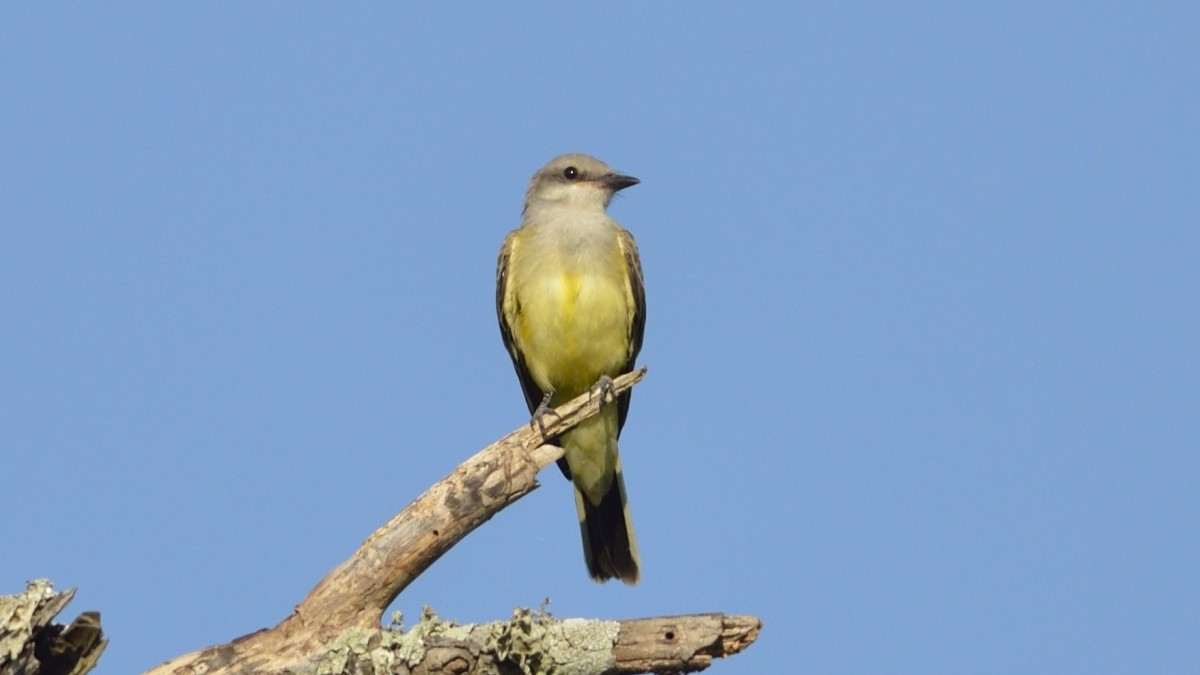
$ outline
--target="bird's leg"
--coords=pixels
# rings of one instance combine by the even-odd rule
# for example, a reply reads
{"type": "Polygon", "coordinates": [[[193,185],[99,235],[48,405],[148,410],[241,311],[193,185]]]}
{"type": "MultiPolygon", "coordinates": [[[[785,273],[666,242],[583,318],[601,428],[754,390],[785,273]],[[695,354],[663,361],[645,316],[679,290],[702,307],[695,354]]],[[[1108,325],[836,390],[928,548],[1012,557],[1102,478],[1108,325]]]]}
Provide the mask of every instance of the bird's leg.
{"type": "Polygon", "coordinates": [[[547,414],[561,420],[561,416],[549,405],[555,391],[551,390],[545,393],[540,403],[533,412],[530,423],[531,429],[536,427],[540,432],[544,441],[548,440],[546,434],[544,418],[547,414]]]}
{"type": "Polygon", "coordinates": [[[594,396],[600,395],[600,405],[601,407],[616,400],[615,384],[612,378],[607,375],[602,375],[597,381],[589,390],[589,400],[594,396]]]}

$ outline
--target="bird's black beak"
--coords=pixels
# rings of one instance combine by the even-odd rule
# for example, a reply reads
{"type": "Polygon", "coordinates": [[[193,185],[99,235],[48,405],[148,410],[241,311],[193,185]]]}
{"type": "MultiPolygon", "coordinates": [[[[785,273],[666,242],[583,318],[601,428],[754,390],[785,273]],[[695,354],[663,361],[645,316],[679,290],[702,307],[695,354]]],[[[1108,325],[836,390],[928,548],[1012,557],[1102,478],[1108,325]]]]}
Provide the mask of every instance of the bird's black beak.
{"type": "Polygon", "coordinates": [[[614,192],[618,191],[623,189],[640,183],[640,180],[635,177],[617,174],[609,174],[602,177],[602,182],[614,192]]]}

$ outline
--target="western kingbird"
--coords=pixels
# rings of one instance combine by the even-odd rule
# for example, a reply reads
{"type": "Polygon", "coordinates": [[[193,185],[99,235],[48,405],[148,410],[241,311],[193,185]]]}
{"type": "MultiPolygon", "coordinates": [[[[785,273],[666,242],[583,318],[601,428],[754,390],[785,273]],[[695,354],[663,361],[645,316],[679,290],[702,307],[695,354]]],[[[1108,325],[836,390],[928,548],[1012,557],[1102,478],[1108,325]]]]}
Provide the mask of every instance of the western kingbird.
{"type": "MultiPolygon", "coordinates": [[[[640,181],[618,173],[599,160],[581,153],[558,156],[534,174],[525,197],[522,226],[507,235],[499,255],[497,275],[497,312],[502,336],[517,372],[533,422],[540,423],[547,411],[587,391],[611,397],[612,378],[632,370],[643,339],[645,316],[643,277],[634,238],[605,213],[614,193],[640,181]]],[[[617,577],[629,585],[638,582],[639,555],[629,513],[616,443],[628,412],[630,396],[628,390],[597,414],[554,440],[566,450],[558,466],[573,484],[588,573],[598,582],[617,577]]]]}

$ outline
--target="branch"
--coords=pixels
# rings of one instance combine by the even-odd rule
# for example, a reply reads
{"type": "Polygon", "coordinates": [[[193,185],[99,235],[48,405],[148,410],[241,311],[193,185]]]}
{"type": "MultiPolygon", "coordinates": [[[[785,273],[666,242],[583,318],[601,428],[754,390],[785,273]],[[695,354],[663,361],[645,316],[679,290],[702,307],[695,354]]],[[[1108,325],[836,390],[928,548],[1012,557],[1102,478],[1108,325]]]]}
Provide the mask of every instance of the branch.
{"type": "Polygon", "coordinates": [[[0,597],[0,675],[11,675],[17,673],[60,673],[74,675],[85,673],[92,669],[108,644],[101,631],[99,613],[91,611],[82,613],[67,627],[51,622],[75,596],[75,588],[55,594],[48,580],[41,579],[28,582],[25,592],[17,595],[0,597]]]}
{"type": "Polygon", "coordinates": [[[549,615],[518,609],[508,622],[460,625],[440,620],[429,611],[409,632],[385,631],[373,636],[364,631],[352,631],[337,639],[316,668],[318,672],[351,673],[462,673],[485,674],[534,673],[686,673],[702,670],[710,665],[713,658],[733,655],[754,641],[762,623],[753,617],[712,614],[615,621],[572,619],[556,620],[549,615]]]}
{"type": "MultiPolygon", "coordinates": [[[[465,536],[513,502],[537,488],[536,473],[562,456],[562,449],[544,444],[542,433],[527,424],[481,450],[372,534],[354,555],[325,576],[281,626],[286,633],[309,628],[342,630],[349,627],[372,628],[380,626],[383,612],[413,580],[465,536]]],[[[554,437],[599,412],[600,401],[585,394],[556,409],[545,426],[546,437],[554,437]]],[[[645,376],[645,367],[614,380],[616,394],[626,391],[645,376]]]]}
{"type": "MultiPolygon", "coordinates": [[[[282,623],[218,646],[180,656],[149,671],[147,675],[289,673],[519,673],[547,672],[551,667],[568,668],[570,672],[684,672],[705,668],[714,656],[733,654],[754,641],[761,624],[754,617],[727,617],[718,614],[611,622],[572,620],[559,621],[520,609],[509,622],[459,627],[428,615],[408,633],[380,628],[383,612],[409,583],[466,535],[508,505],[537,488],[536,473],[562,456],[562,449],[544,444],[542,432],[525,424],[473,456],[371,535],[353,556],[328,573],[282,623]]],[[[556,436],[599,412],[601,400],[586,394],[563,405],[544,419],[546,437],[556,436]]],[[[615,379],[615,395],[626,391],[644,377],[644,368],[615,379]]]]}
{"type": "MultiPolygon", "coordinates": [[[[408,584],[466,535],[509,504],[537,488],[536,473],[563,455],[561,449],[543,443],[543,432],[526,424],[473,456],[370,536],[353,556],[326,575],[288,617],[274,627],[175,658],[148,671],[148,675],[241,675],[288,672],[295,675],[476,673],[504,675],[559,672],[586,673],[692,672],[706,668],[714,658],[735,654],[756,640],[762,624],[756,617],[715,614],[664,617],[613,622],[572,619],[560,621],[541,613],[518,609],[509,621],[461,627],[438,619],[429,612],[408,633],[379,627],[383,612],[408,584]]],[[[91,669],[105,646],[97,613],[85,613],[67,629],[46,624],[73,597],[73,590],[55,596],[46,585],[25,593],[33,600],[10,610],[5,597],[0,603],[0,675],[12,672],[83,674],[91,669]],[[48,656],[38,652],[41,671],[28,668],[30,661],[8,661],[42,649],[34,644],[49,645],[48,656]],[[34,617],[35,631],[8,617],[34,617]],[[70,663],[52,661],[69,649],[70,663]]],[[[546,421],[544,435],[554,437],[599,412],[602,401],[585,394],[558,408],[546,421]]],[[[614,380],[614,396],[628,390],[645,376],[644,368],[614,380]]]]}

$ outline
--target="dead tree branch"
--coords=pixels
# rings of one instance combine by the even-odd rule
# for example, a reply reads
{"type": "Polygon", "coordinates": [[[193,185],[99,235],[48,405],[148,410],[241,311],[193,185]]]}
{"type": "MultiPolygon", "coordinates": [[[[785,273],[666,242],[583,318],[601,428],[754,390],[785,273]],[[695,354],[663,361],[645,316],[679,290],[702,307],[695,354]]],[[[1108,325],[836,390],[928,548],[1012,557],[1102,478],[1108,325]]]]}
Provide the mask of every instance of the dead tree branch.
{"type": "Polygon", "coordinates": [[[74,588],[56,594],[48,580],[41,579],[28,582],[25,592],[17,595],[0,597],[0,675],[80,675],[92,669],[108,644],[101,631],[99,613],[91,611],[83,613],[65,627],[52,621],[75,596],[74,588]]]}
{"type": "MultiPolygon", "coordinates": [[[[753,642],[762,624],[754,617],[715,614],[642,619],[620,622],[560,620],[518,609],[511,621],[459,627],[428,616],[407,632],[380,628],[383,613],[402,590],[457,542],[509,504],[537,488],[536,473],[560,457],[562,449],[543,444],[542,432],[525,425],[475,454],[371,535],[351,557],[328,573],[279,625],[182,656],[147,671],[150,675],[283,673],[380,673],[586,673],[689,672],[707,667],[713,657],[734,654],[753,642]]],[[[546,436],[556,436],[598,412],[602,401],[585,393],[544,418],[546,436]]],[[[615,379],[615,393],[625,392],[644,377],[644,368],[615,379]]]]}

